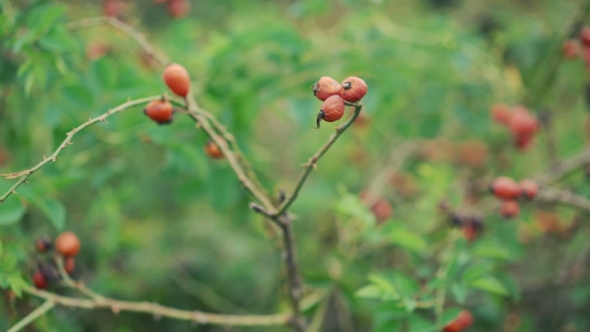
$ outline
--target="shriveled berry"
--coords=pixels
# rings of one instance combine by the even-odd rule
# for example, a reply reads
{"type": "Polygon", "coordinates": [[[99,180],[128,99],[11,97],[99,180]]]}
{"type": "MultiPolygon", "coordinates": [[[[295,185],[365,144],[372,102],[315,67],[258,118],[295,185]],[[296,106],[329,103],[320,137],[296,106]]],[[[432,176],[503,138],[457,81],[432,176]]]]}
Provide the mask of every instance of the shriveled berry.
{"type": "Polygon", "coordinates": [[[466,310],[462,310],[456,318],[445,326],[443,329],[444,332],[459,332],[471,326],[473,322],[473,317],[470,312],[466,310]]]}
{"type": "Polygon", "coordinates": [[[512,113],[511,109],[505,104],[501,103],[497,103],[499,104],[494,104],[490,109],[490,113],[491,117],[495,122],[500,123],[506,125],[510,122],[510,120],[512,113]]]}
{"type": "Polygon", "coordinates": [[[349,77],[342,82],[342,87],[343,89],[341,95],[343,99],[349,102],[356,102],[362,99],[368,91],[368,87],[364,80],[357,77],[349,77]]]}
{"type": "Polygon", "coordinates": [[[539,127],[539,123],[537,118],[532,114],[530,112],[526,107],[520,105],[515,107],[509,123],[509,128],[511,132],[515,137],[520,136],[530,136],[535,134],[539,127]]]}
{"type": "Polygon", "coordinates": [[[502,176],[495,179],[492,183],[491,188],[492,192],[497,198],[504,199],[514,199],[521,195],[522,190],[516,181],[506,176],[502,176]]]}
{"type": "Polygon", "coordinates": [[[462,226],[463,237],[470,242],[474,240],[477,236],[478,232],[474,225],[471,223],[467,223],[462,226]]]}
{"type": "Polygon", "coordinates": [[[528,179],[523,179],[519,184],[523,192],[523,194],[526,198],[530,199],[534,199],[536,197],[539,188],[537,183],[535,181],[528,179]]]}
{"type": "Polygon", "coordinates": [[[72,232],[68,231],[60,234],[57,238],[55,242],[56,249],[61,255],[66,256],[75,256],[79,252],[80,248],[80,242],[78,237],[72,232]]]}
{"type": "Polygon", "coordinates": [[[168,124],[172,122],[173,118],[173,105],[169,102],[165,100],[154,100],[149,103],[144,110],[144,114],[145,114],[150,118],[159,124],[168,124]]]}
{"type": "Polygon", "coordinates": [[[64,261],[64,267],[65,271],[69,274],[71,274],[74,272],[75,268],[75,260],[73,256],[67,256],[64,261]]]}
{"type": "Polygon", "coordinates": [[[169,64],[165,69],[163,73],[163,79],[165,83],[173,93],[177,95],[182,97],[186,97],[188,93],[190,86],[190,79],[189,75],[187,71],[182,65],[176,64],[169,64]]]}
{"type": "Polygon", "coordinates": [[[329,122],[333,122],[341,119],[344,113],[345,104],[343,98],[337,95],[334,95],[327,98],[323,103],[320,111],[317,116],[317,128],[319,128],[321,120],[329,122]]]}
{"type": "Polygon", "coordinates": [[[526,134],[528,135],[520,135],[514,136],[514,143],[517,148],[518,149],[522,151],[530,149],[534,144],[534,135],[530,135],[526,134]]]}
{"type": "Polygon", "coordinates": [[[48,285],[48,282],[45,276],[41,270],[35,270],[32,277],[35,287],[39,289],[47,289],[48,285]]]}
{"type": "Polygon", "coordinates": [[[37,251],[41,253],[45,252],[51,249],[52,245],[51,239],[47,236],[45,235],[40,237],[35,240],[35,246],[37,251]]]}
{"type": "Polygon", "coordinates": [[[223,153],[220,148],[214,141],[210,140],[208,140],[205,146],[205,152],[211,157],[215,159],[220,159],[224,157],[223,153]]]}
{"type": "Polygon", "coordinates": [[[337,81],[330,77],[322,76],[317,82],[313,84],[311,88],[315,96],[320,100],[325,101],[329,97],[335,95],[340,95],[342,91],[342,86],[337,81]]]}
{"type": "Polygon", "coordinates": [[[500,208],[500,214],[505,218],[509,219],[514,217],[518,215],[519,214],[520,208],[518,202],[514,200],[507,200],[502,203],[502,204],[500,208]]]}

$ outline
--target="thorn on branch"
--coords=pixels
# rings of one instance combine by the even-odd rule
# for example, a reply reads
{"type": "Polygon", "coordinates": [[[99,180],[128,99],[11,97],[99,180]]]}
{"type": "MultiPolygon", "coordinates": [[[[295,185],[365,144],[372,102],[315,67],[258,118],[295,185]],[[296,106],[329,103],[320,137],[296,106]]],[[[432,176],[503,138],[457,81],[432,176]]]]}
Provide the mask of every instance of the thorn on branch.
{"type": "Polygon", "coordinates": [[[18,194],[16,190],[12,190],[11,193],[14,194],[18,194]]]}

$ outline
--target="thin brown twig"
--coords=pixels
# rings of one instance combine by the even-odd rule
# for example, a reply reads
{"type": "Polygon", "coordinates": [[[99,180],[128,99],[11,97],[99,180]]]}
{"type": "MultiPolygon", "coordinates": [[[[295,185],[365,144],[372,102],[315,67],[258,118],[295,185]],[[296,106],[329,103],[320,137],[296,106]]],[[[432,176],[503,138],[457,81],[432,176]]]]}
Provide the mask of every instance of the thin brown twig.
{"type": "Polygon", "coordinates": [[[197,120],[198,124],[219,147],[232,168],[238,179],[245,189],[249,192],[263,204],[264,208],[270,211],[275,211],[275,207],[270,200],[262,190],[252,182],[238,161],[238,159],[234,153],[229,147],[228,143],[222,136],[218,135],[211,125],[207,117],[202,114],[194,97],[190,93],[186,99],[187,107],[192,117],[197,120]]]}
{"type": "Polygon", "coordinates": [[[559,203],[569,205],[583,210],[590,213],[590,201],[584,197],[575,194],[570,191],[550,187],[546,187],[540,190],[535,200],[544,202],[549,203],[559,203]]]}
{"type": "Polygon", "coordinates": [[[586,149],[580,153],[568,159],[562,161],[553,166],[548,170],[533,176],[533,179],[540,184],[549,184],[553,183],[557,181],[566,175],[587,163],[590,162],[590,149],[586,149]]]}
{"type": "Polygon", "coordinates": [[[200,324],[210,324],[230,326],[262,326],[285,325],[289,323],[290,319],[290,314],[258,315],[229,315],[208,313],[196,310],[192,311],[173,308],[150,302],[136,302],[117,300],[105,297],[100,300],[92,299],[83,299],[58,295],[31,287],[23,290],[32,295],[49,301],[57,305],[68,307],[86,309],[109,309],[115,314],[125,311],[132,312],[147,313],[151,314],[155,317],[165,317],[174,319],[185,320],[200,324]]]}
{"type": "Polygon", "coordinates": [[[166,65],[170,63],[167,57],[161,52],[155,48],[152,44],[148,42],[144,35],[131,26],[114,17],[110,17],[100,16],[102,17],[88,18],[72,22],[67,24],[67,28],[71,31],[107,24],[123,32],[133,38],[143,48],[145,52],[151,56],[161,64],[166,65]]]}
{"type": "Polygon", "coordinates": [[[106,119],[113,114],[121,112],[128,108],[149,102],[150,101],[161,99],[161,95],[132,100],[130,100],[114,108],[99,116],[90,119],[84,123],[74,128],[66,134],[66,138],[58,147],[50,157],[44,157],[42,161],[32,168],[18,172],[4,174],[0,174],[0,176],[8,179],[19,178],[19,180],[4,194],[0,198],[0,205],[12,194],[16,193],[16,189],[21,185],[26,182],[27,178],[44,166],[51,162],[57,161],[59,155],[64,148],[72,144],[71,140],[77,133],[90,126],[99,122],[106,122],[106,119]]]}
{"type": "Polygon", "coordinates": [[[349,120],[335,129],[335,133],[331,135],[327,142],[309,159],[307,163],[303,165],[305,167],[300,176],[295,188],[290,196],[279,206],[278,210],[275,214],[275,216],[279,216],[285,213],[295,200],[307,178],[313,169],[316,169],[316,165],[319,160],[329,149],[344,131],[346,131],[358,116],[362,108],[362,104],[354,104],[355,109],[353,114],[349,119],[349,120]]]}

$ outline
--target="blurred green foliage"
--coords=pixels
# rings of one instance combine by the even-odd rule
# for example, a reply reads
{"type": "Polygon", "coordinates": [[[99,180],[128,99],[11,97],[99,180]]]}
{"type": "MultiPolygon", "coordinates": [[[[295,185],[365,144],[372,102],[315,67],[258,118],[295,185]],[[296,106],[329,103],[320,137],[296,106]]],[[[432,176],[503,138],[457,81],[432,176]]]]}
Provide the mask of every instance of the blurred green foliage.
{"type": "MultiPolygon", "coordinates": [[[[362,108],[367,124],[347,131],[319,163],[292,208],[299,263],[307,294],[321,289],[330,295],[304,312],[320,331],[435,331],[454,318],[462,307],[471,310],[476,318],[472,331],[589,331],[588,226],[583,224],[572,234],[556,236],[538,229],[539,211],[555,216],[565,224],[588,217],[571,208],[530,203],[516,220],[505,222],[494,212],[485,217],[485,231],[473,242],[466,241],[438,209],[444,199],[454,208],[471,208],[468,186],[504,174],[520,179],[545,170],[551,164],[543,131],[531,151],[516,151],[505,129],[492,122],[487,112],[493,103],[525,103],[535,111],[550,109],[559,156],[566,159],[586,146],[586,112],[582,92],[589,75],[582,61],[563,62],[553,78],[551,72],[572,17],[580,11],[581,1],[338,0],[246,1],[193,1],[188,17],[170,19],[163,6],[147,0],[126,1],[121,18],[146,34],[147,39],[189,70],[196,99],[232,132],[269,193],[292,190],[302,165],[326,140],[336,124],[323,124],[320,130],[312,129],[320,105],[308,88],[322,75],[340,80],[352,75],[364,78],[370,88],[362,108]],[[395,210],[385,223],[378,223],[358,197],[389,164],[390,155],[405,141],[428,140],[442,157],[412,153],[397,171],[413,183],[413,194],[387,184],[382,193],[395,210]],[[486,144],[484,164],[476,167],[443,149],[445,145],[460,147],[470,141],[486,144]],[[447,300],[439,313],[424,305],[443,295],[447,300]]],[[[147,120],[138,106],[79,133],[58,159],[35,174],[0,206],[0,287],[19,293],[40,257],[32,252],[35,237],[71,229],[81,237],[82,247],[75,276],[101,294],[134,301],[148,300],[174,307],[224,313],[268,314],[288,310],[286,278],[280,257],[280,241],[267,222],[247,208],[251,198],[242,189],[226,161],[211,160],[202,152],[207,136],[179,113],[171,126],[158,126],[147,120]]],[[[164,93],[161,71],[129,37],[105,25],[70,32],[65,23],[102,14],[99,2],[0,0],[0,173],[27,169],[55,150],[70,129],[128,100],[164,93]]],[[[56,309],[34,323],[38,330],[81,331],[219,331],[227,329],[167,319],[155,320],[138,314],[56,309]]],[[[5,330],[41,303],[26,294],[15,302],[7,300],[0,303],[0,329],[5,330]]],[[[590,192],[584,173],[580,171],[570,174],[562,184],[587,197],[590,192]]],[[[9,189],[14,180],[1,180],[0,195],[9,189]]],[[[230,328],[233,332],[262,330],[230,328]]]]}

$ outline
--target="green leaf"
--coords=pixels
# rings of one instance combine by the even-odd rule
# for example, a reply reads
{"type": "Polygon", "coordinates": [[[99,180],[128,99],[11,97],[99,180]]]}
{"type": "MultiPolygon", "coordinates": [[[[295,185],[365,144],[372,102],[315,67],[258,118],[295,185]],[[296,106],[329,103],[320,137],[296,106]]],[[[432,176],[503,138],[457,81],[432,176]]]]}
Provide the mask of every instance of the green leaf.
{"type": "Polygon", "coordinates": [[[111,60],[104,57],[92,63],[90,69],[90,75],[96,82],[100,88],[107,89],[113,87],[117,79],[117,72],[115,63],[111,60]]]}
{"type": "Polygon", "coordinates": [[[57,200],[53,199],[36,199],[32,201],[43,213],[51,222],[54,227],[58,230],[63,230],[65,225],[66,217],[66,212],[65,208],[62,203],[57,200]]]}
{"type": "Polygon", "coordinates": [[[487,241],[483,241],[476,244],[473,250],[474,256],[484,258],[489,258],[503,260],[509,260],[514,258],[510,251],[506,247],[494,242],[487,241]]]}
{"type": "Polygon", "coordinates": [[[408,250],[419,253],[424,252],[427,248],[427,244],[426,240],[418,234],[411,231],[401,226],[398,227],[394,227],[389,233],[388,238],[390,242],[408,250]]]}
{"type": "Polygon", "coordinates": [[[382,294],[381,288],[375,285],[366,285],[355,292],[355,296],[361,298],[381,298],[382,294]]]}
{"type": "Polygon", "coordinates": [[[60,26],[52,29],[46,34],[42,36],[39,40],[39,46],[49,52],[55,53],[59,54],[74,51],[76,48],[76,44],[74,40],[66,31],[64,27],[60,26]]]}
{"type": "Polygon", "coordinates": [[[376,221],[374,216],[372,212],[362,203],[358,196],[351,194],[347,192],[343,192],[341,199],[337,203],[335,208],[337,212],[344,215],[353,217],[357,218],[365,223],[365,224],[370,226],[375,225],[376,221]]]}
{"type": "Polygon", "coordinates": [[[452,308],[448,308],[442,313],[440,322],[441,322],[440,327],[443,327],[452,321],[456,319],[459,314],[462,310],[461,308],[451,307],[452,308]]]}
{"type": "Polygon", "coordinates": [[[418,281],[400,272],[396,272],[392,279],[395,286],[399,293],[408,298],[412,296],[418,292],[420,288],[420,285],[418,281]]]}
{"type": "Polygon", "coordinates": [[[9,225],[14,224],[20,221],[25,212],[25,207],[19,199],[15,197],[8,197],[4,203],[0,205],[0,226],[5,225],[9,225]]]}
{"type": "Polygon", "coordinates": [[[0,240],[0,259],[3,254],[3,245],[1,239],[0,240]]]}
{"type": "Polygon", "coordinates": [[[473,288],[480,289],[486,291],[490,293],[501,295],[508,295],[509,293],[505,286],[497,279],[491,276],[488,276],[481,278],[474,281],[469,285],[473,288]]]}
{"type": "Polygon", "coordinates": [[[17,274],[12,274],[8,279],[9,286],[11,289],[16,295],[19,299],[22,295],[22,289],[27,287],[28,286],[21,276],[17,274]]]}
{"type": "Polygon", "coordinates": [[[468,293],[468,287],[462,284],[453,284],[451,287],[451,292],[454,298],[457,303],[462,304],[464,303],[468,293]]]}
{"type": "Polygon", "coordinates": [[[469,283],[487,274],[492,270],[492,265],[490,264],[486,264],[483,263],[479,264],[475,264],[468,267],[463,273],[461,279],[464,283],[469,283]]]}

